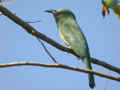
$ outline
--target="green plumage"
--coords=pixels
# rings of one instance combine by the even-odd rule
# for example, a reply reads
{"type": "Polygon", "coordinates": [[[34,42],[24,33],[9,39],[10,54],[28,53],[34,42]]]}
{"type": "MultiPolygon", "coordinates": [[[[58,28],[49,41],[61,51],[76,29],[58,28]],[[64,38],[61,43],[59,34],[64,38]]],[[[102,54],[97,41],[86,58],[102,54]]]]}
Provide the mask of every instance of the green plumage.
{"type": "Polygon", "coordinates": [[[117,1],[119,0],[102,0],[103,5],[104,5],[108,8],[113,8],[117,6],[119,2],[117,1]]]}
{"type": "MultiPolygon", "coordinates": [[[[60,10],[56,10],[46,11],[49,12],[53,13],[54,16],[56,21],[57,25],[60,35],[61,39],[69,46],[73,49],[76,54],[83,58],[83,61],[87,69],[88,69],[92,70],[91,63],[89,59],[90,59],[90,55],[88,45],[84,35],[83,34],[80,28],[77,23],[74,15],[70,10],[64,9],[58,9],[60,10]]],[[[88,74],[89,82],[89,86],[92,88],[94,88],[95,84],[93,74],[88,74]]]]}
{"type": "Polygon", "coordinates": [[[120,20],[120,1],[118,0],[102,0],[103,7],[102,10],[102,14],[104,18],[105,15],[107,10],[108,14],[110,13],[110,12],[109,8],[110,9],[114,10],[113,11],[118,17],[120,20]]]}

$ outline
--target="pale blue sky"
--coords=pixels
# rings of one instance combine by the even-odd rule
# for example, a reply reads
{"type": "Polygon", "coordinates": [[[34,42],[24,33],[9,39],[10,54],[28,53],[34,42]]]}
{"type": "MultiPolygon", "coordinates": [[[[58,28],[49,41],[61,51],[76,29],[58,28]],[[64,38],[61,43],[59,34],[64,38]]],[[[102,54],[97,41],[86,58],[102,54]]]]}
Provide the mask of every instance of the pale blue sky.
{"type": "MultiPolygon", "coordinates": [[[[58,42],[64,45],[64,44],[60,39],[53,16],[44,12],[44,10],[50,9],[54,9],[65,8],[70,9],[74,12],[77,19],[78,23],[82,29],[87,39],[92,57],[105,61],[113,65],[120,66],[120,60],[119,62],[120,56],[119,54],[120,50],[120,44],[119,40],[120,36],[120,31],[119,29],[120,25],[120,21],[112,11],[111,11],[110,15],[105,15],[107,16],[103,19],[101,12],[102,5],[101,4],[101,0],[76,0],[78,1],[72,0],[51,0],[53,1],[47,0],[16,0],[11,4],[6,6],[6,7],[18,16],[26,21],[34,21],[39,20],[42,22],[31,24],[31,25],[39,31],[43,33],[58,42]]],[[[68,70],[58,69],[47,68],[28,66],[21,66],[23,67],[18,67],[0,68],[0,89],[3,90],[91,90],[88,85],[88,79],[86,74],[68,70]]],[[[21,27],[17,25],[6,17],[4,16],[0,16],[0,23],[1,27],[0,40],[1,41],[0,46],[0,59],[1,57],[0,63],[5,63],[19,61],[17,62],[24,61],[43,62],[48,63],[52,63],[51,59],[48,56],[44,51],[39,42],[35,38],[24,31],[21,27]]],[[[77,58],[72,55],[58,50],[51,46],[46,43],[45,44],[47,47],[52,53],[59,62],[62,63],[79,67],[84,68],[82,62],[77,60],[77,58]]],[[[95,76],[96,82],[96,86],[94,90],[104,90],[105,82],[108,81],[108,83],[107,90],[120,90],[120,85],[118,82],[95,76]]],[[[114,73],[99,66],[95,65],[93,65],[93,69],[97,71],[103,72],[115,75],[119,75],[115,73],[114,73]]]]}

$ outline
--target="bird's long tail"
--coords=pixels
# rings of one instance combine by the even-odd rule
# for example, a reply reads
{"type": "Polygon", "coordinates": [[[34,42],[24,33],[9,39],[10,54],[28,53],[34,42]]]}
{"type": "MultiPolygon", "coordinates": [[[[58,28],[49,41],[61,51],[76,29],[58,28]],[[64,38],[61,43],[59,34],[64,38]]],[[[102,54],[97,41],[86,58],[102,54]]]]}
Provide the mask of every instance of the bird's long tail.
{"type": "Polygon", "coordinates": [[[114,12],[118,17],[120,20],[120,5],[116,6],[118,7],[112,8],[112,9],[114,12]]]}
{"type": "MultiPolygon", "coordinates": [[[[92,88],[96,87],[95,86],[95,82],[93,74],[90,74],[89,72],[88,76],[89,82],[89,86],[92,88]]],[[[87,69],[93,70],[92,69],[91,63],[88,57],[85,57],[83,62],[84,62],[85,65],[87,69]]]]}

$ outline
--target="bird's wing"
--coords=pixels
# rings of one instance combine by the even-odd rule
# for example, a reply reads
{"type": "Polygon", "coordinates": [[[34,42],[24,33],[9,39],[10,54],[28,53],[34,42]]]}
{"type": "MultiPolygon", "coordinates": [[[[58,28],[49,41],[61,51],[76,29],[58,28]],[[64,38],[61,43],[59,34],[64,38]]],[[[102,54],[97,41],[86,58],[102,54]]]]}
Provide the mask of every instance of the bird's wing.
{"type": "Polygon", "coordinates": [[[67,21],[62,24],[59,29],[60,34],[61,38],[67,45],[71,46],[71,47],[78,55],[83,56],[88,56],[89,54],[89,52],[87,42],[83,34],[80,30],[80,29],[76,23],[77,22],[73,21],[69,20],[71,21],[67,21]]]}

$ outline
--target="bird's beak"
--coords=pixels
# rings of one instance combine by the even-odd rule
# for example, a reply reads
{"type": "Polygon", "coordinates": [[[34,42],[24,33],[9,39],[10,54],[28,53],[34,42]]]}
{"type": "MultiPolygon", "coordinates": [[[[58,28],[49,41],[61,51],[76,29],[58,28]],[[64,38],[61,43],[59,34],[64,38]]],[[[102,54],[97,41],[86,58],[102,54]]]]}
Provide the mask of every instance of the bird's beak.
{"type": "Polygon", "coordinates": [[[103,4],[102,11],[102,15],[104,18],[107,10],[107,9],[103,4]]]}
{"type": "Polygon", "coordinates": [[[51,9],[49,10],[45,10],[45,12],[55,14],[56,12],[56,10],[51,9]]]}

